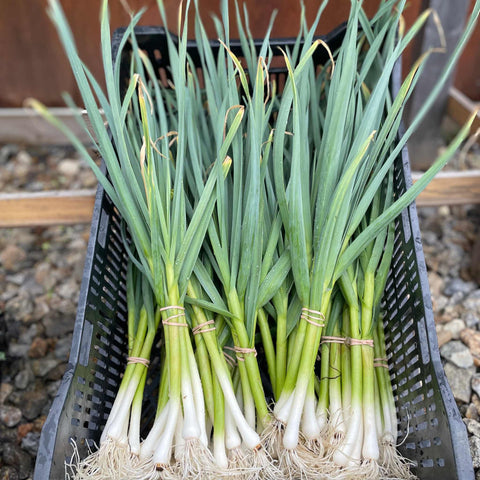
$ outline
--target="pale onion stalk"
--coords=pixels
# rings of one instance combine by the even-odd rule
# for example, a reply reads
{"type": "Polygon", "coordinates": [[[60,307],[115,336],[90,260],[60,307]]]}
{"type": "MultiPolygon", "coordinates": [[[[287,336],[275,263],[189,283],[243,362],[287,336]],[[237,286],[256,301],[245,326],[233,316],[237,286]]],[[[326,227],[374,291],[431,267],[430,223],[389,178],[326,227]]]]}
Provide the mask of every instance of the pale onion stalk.
{"type": "Polygon", "coordinates": [[[378,462],[380,454],[376,426],[375,399],[375,386],[374,388],[375,376],[373,364],[374,352],[373,347],[366,345],[361,346],[362,353],[363,395],[363,415],[364,431],[362,453],[363,461],[368,462],[378,462]]]}
{"type": "MultiPolygon", "coordinates": [[[[252,449],[257,448],[260,443],[260,437],[256,432],[254,426],[250,425],[240,407],[235,394],[227,364],[223,355],[220,351],[217,342],[215,331],[210,331],[201,333],[203,339],[210,357],[212,368],[217,378],[222,390],[225,401],[225,408],[229,409],[243,439],[247,447],[252,449]]],[[[198,325],[207,321],[204,311],[200,308],[193,305],[192,308],[197,319],[198,325]]],[[[189,296],[193,298],[199,298],[194,285],[190,282],[187,289],[189,296]]]]}
{"type": "MultiPolygon", "coordinates": [[[[374,381],[375,393],[374,391],[375,397],[375,418],[377,438],[379,439],[380,449],[381,447],[381,441],[385,427],[384,416],[384,412],[381,401],[379,389],[378,374],[379,376],[378,369],[383,367],[374,367],[375,383],[374,381]]],[[[380,450],[380,458],[382,454],[380,450]]]]}
{"type": "Polygon", "coordinates": [[[168,402],[162,409],[157,416],[152,427],[144,441],[141,444],[140,455],[140,459],[145,461],[150,459],[153,455],[156,446],[165,428],[167,421],[170,409],[170,402],[168,402]]]}
{"type": "Polygon", "coordinates": [[[180,411],[177,421],[175,431],[174,439],[174,443],[172,447],[173,452],[173,456],[177,464],[182,465],[182,457],[184,453],[187,440],[185,440],[184,433],[184,424],[185,426],[184,417],[180,411]]]}
{"type": "Polygon", "coordinates": [[[325,429],[327,425],[329,417],[329,410],[331,414],[329,407],[329,397],[330,393],[329,389],[330,381],[329,377],[330,373],[329,359],[330,355],[330,344],[324,342],[320,347],[320,352],[321,356],[319,388],[318,401],[316,415],[321,429],[325,429]]]}
{"type": "Polygon", "coordinates": [[[241,448],[242,440],[238,432],[236,423],[233,416],[232,412],[228,404],[224,402],[225,420],[225,445],[228,451],[237,449],[241,448]]]}
{"type": "MultiPolygon", "coordinates": [[[[189,367],[192,378],[192,385],[196,415],[199,423],[200,433],[200,442],[206,447],[208,446],[207,429],[206,423],[207,415],[205,404],[205,398],[197,362],[189,339],[186,339],[188,353],[189,367]]],[[[201,368],[210,368],[209,363],[208,365],[201,368]]]]}
{"type": "MultiPolygon", "coordinates": [[[[310,372],[315,363],[319,344],[323,328],[309,323],[308,322],[303,349],[302,357],[300,361],[291,410],[287,422],[283,439],[283,444],[286,449],[293,449],[298,445],[301,416],[311,375],[310,372]]],[[[327,312],[329,308],[331,292],[331,290],[323,292],[322,299],[322,303],[319,312],[327,312]]],[[[301,320],[300,323],[307,323],[301,320]]]]}
{"type": "Polygon", "coordinates": [[[228,459],[226,449],[226,441],[225,437],[226,433],[226,411],[224,401],[223,393],[217,379],[216,375],[213,375],[214,409],[213,448],[213,454],[216,466],[220,469],[228,469],[228,459]]]}
{"type": "MultiPolygon", "coordinates": [[[[331,441],[337,444],[341,442],[345,434],[345,425],[342,392],[342,376],[343,374],[341,360],[341,354],[342,346],[337,343],[331,343],[330,345],[329,396],[329,407],[330,417],[329,421],[333,435],[331,441]]],[[[338,335],[339,331],[334,330],[334,334],[338,335]]]]}
{"type": "Polygon", "coordinates": [[[165,426],[156,444],[152,460],[156,470],[160,471],[169,467],[172,453],[173,442],[176,430],[178,426],[181,409],[179,397],[175,397],[169,402],[168,409],[168,413],[165,426]]]}
{"type": "Polygon", "coordinates": [[[138,457],[140,453],[140,432],[142,408],[143,396],[147,374],[147,370],[145,367],[144,370],[143,375],[133,401],[130,414],[130,418],[128,434],[128,441],[132,455],[138,457]]]}
{"type": "Polygon", "coordinates": [[[320,436],[321,430],[318,420],[317,422],[316,407],[316,399],[314,387],[314,374],[312,373],[311,375],[303,411],[301,429],[303,434],[308,441],[320,441],[320,436]]]}
{"type": "Polygon", "coordinates": [[[356,466],[360,465],[363,434],[363,414],[362,363],[362,353],[360,345],[355,345],[350,348],[352,382],[351,411],[350,415],[346,418],[346,432],[342,443],[338,445],[333,455],[333,460],[336,465],[343,467],[356,466]]]}
{"type": "MultiPolygon", "coordinates": [[[[342,399],[342,408],[344,417],[348,417],[351,409],[351,391],[352,385],[351,372],[351,368],[350,347],[345,344],[343,344],[341,348],[342,352],[342,361],[341,365],[342,373],[342,393],[341,391],[342,399]]],[[[345,339],[350,336],[349,321],[349,313],[348,308],[345,307],[343,312],[342,335],[345,339]]]]}

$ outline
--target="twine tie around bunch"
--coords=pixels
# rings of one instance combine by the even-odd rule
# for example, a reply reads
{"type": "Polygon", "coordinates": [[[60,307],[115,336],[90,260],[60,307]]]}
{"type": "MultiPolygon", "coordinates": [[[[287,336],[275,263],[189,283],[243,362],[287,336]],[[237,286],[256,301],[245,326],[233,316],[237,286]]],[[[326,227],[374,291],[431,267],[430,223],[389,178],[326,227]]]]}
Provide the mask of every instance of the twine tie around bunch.
{"type": "Polygon", "coordinates": [[[388,369],[388,359],[385,357],[379,357],[373,359],[373,366],[376,367],[384,368],[388,369]]]}
{"type": "Polygon", "coordinates": [[[341,344],[345,344],[346,337],[327,336],[323,336],[321,340],[321,344],[332,343],[341,344]]]}
{"type": "Polygon", "coordinates": [[[325,325],[325,317],[322,312],[303,307],[302,312],[300,318],[304,320],[310,324],[320,328],[323,328],[325,325]]]}
{"type": "Polygon", "coordinates": [[[170,326],[185,327],[189,326],[184,322],[174,322],[170,321],[173,320],[177,318],[185,317],[185,311],[184,307],[178,306],[167,306],[159,309],[160,312],[164,311],[173,310],[179,310],[182,312],[168,317],[164,320],[162,320],[162,324],[165,325],[170,326]]]}
{"type": "Polygon", "coordinates": [[[253,354],[256,358],[257,352],[255,348],[251,348],[235,346],[233,347],[226,346],[225,349],[235,352],[237,360],[240,361],[245,361],[245,355],[249,354],[253,354]]]}
{"type": "Polygon", "coordinates": [[[150,364],[150,362],[148,359],[140,357],[130,356],[131,357],[127,357],[127,365],[132,364],[141,364],[148,368],[150,364]]]}
{"type": "MultiPolygon", "coordinates": [[[[236,359],[227,353],[228,352],[223,351],[224,356],[227,363],[230,367],[234,368],[237,364],[236,359]]],[[[225,347],[225,349],[228,349],[230,347],[225,347]]],[[[231,350],[233,350],[232,348],[231,350]]]]}
{"type": "Polygon", "coordinates": [[[347,346],[355,346],[359,345],[368,346],[373,348],[374,344],[373,340],[369,339],[357,339],[349,337],[324,336],[323,336],[321,340],[321,344],[327,343],[331,343],[344,344],[347,346]]]}
{"type": "Polygon", "coordinates": [[[215,330],[216,329],[215,325],[215,321],[212,319],[195,326],[192,330],[193,335],[210,332],[215,330]],[[214,325],[211,328],[210,325],[214,325]]]}
{"type": "Polygon", "coordinates": [[[369,339],[357,339],[349,337],[348,336],[345,340],[345,344],[348,346],[359,346],[357,345],[364,346],[368,346],[373,348],[374,344],[373,340],[369,339]]]}

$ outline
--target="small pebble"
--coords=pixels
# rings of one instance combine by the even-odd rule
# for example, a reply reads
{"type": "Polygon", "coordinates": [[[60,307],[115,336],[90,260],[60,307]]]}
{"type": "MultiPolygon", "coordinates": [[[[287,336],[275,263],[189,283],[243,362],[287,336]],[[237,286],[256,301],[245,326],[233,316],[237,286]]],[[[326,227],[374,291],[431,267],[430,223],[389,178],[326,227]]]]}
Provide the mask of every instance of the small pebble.
{"type": "Polygon", "coordinates": [[[17,439],[20,441],[30,432],[32,431],[34,427],[33,423],[22,423],[24,424],[20,424],[17,428],[17,439]]]}
{"type": "Polygon", "coordinates": [[[11,393],[13,389],[12,385],[8,383],[0,383],[0,405],[1,405],[6,401],[8,397],[11,393]]]}
{"type": "Polygon", "coordinates": [[[31,167],[33,162],[32,156],[28,152],[24,150],[21,150],[17,153],[16,158],[16,162],[20,165],[28,167],[31,167]]]}
{"type": "Polygon", "coordinates": [[[31,384],[34,380],[34,375],[30,368],[26,368],[17,373],[19,374],[15,375],[15,387],[18,389],[23,390],[27,388],[29,384],[31,384]]]}
{"type": "Polygon", "coordinates": [[[469,437],[470,452],[472,457],[473,467],[476,468],[480,468],[480,438],[476,436],[473,435],[469,437]]]}
{"type": "Polygon", "coordinates": [[[22,411],[18,408],[6,405],[0,405],[0,420],[5,426],[10,428],[14,427],[19,424],[22,418],[22,411]]]}
{"type": "Polygon", "coordinates": [[[460,337],[460,333],[466,328],[466,326],[465,322],[461,319],[454,319],[449,322],[445,324],[444,325],[444,329],[447,331],[451,332],[452,337],[451,338],[457,341],[460,337]]]}
{"type": "Polygon", "coordinates": [[[74,177],[79,174],[80,169],[80,165],[79,160],[71,159],[65,159],[60,162],[58,166],[58,170],[60,174],[70,178],[74,177]]]}
{"type": "Polygon", "coordinates": [[[470,419],[478,421],[480,417],[476,406],[472,403],[470,404],[469,404],[465,412],[465,417],[468,419],[470,419]]]}
{"type": "Polygon", "coordinates": [[[51,288],[55,285],[56,279],[51,274],[52,269],[49,263],[45,262],[42,262],[35,267],[35,279],[37,283],[41,285],[47,290],[51,288]]]}
{"type": "Polygon", "coordinates": [[[0,262],[6,270],[10,271],[14,271],[20,268],[21,262],[25,260],[27,256],[25,251],[20,247],[13,244],[8,244],[0,253],[0,262]]]}
{"type": "Polygon", "coordinates": [[[454,278],[447,283],[443,291],[444,295],[449,296],[460,293],[463,297],[468,294],[475,289],[476,285],[474,282],[466,282],[459,278],[454,278]]]}
{"type": "Polygon", "coordinates": [[[50,359],[46,358],[44,359],[39,359],[33,360],[31,364],[33,372],[37,377],[44,377],[59,364],[59,359],[50,359]]]}
{"type": "Polygon", "coordinates": [[[474,360],[475,366],[480,366],[480,332],[469,328],[465,328],[460,334],[460,338],[469,349],[472,356],[474,360]]]}
{"type": "Polygon", "coordinates": [[[450,214],[450,207],[446,205],[443,205],[438,208],[438,215],[442,216],[443,217],[448,217],[450,214]]]}
{"type": "Polygon", "coordinates": [[[441,347],[440,352],[443,357],[451,362],[458,367],[463,368],[468,368],[474,365],[472,355],[468,347],[460,341],[455,340],[447,343],[441,347]]]}
{"type": "Polygon", "coordinates": [[[61,315],[62,310],[61,308],[55,309],[58,313],[54,315],[49,316],[43,320],[43,324],[46,330],[47,337],[60,337],[73,332],[74,323],[75,319],[75,312],[72,306],[74,304],[66,300],[63,301],[69,304],[64,306],[70,310],[65,312],[61,315]]]}
{"type": "Polygon", "coordinates": [[[61,380],[56,380],[58,381],[53,381],[48,384],[46,388],[46,391],[51,398],[55,397],[58,392],[61,382],[61,380]]]}
{"type": "Polygon", "coordinates": [[[48,345],[47,341],[43,338],[39,337],[37,337],[32,341],[28,354],[30,358],[32,358],[36,359],[44,357],[46,354],[48,349],[48,345]]]}
{"type": "Polygon", "coordinates": [[[472,390],[476,393],[479,398],[480,396],[480,373],[475,373],[472,377],[471,382],[472,390]]]}
{"type": "Polygon", "coordinates": [[[39,390],[29,391],[25,392],[23,396],[22,411],[24,417],[28,420],[33,420],[39,416],[42,412],[44,408],[48,401],[48,395],[43,389],[39,390]]]}
{"type": "Polygon", "coordinates": [[[20,334],[18,339],[18,343],[25,344],[31,344],[36,336],[38,335],[39,329],[38,325],[36,324],[32,324],[20,334]]]}
{"type": "Polygon", "coordinates": [[[72,342],[72,334],[69,334],[59,339],[58,339],[55,345],[54,353],[55,357],[63,361],[68,360],[72,342]]]}
{"type": "MultiPolygon", "coordinates": [[[[18,439],[17,436],[16,430],[14,428],[10,428],[5,426],[0,422],[0,447],[6,444],[9,443],[16,443],[18,439]]],[[[1,448],[0,448],[0,452],[1,452],[1,448]]],[[[1,460],[1,455],[0,458],[1,460]]]]}
{"type": "Polygon", "coordinates": [[[444,365],[444,369],[454,397],[459,403],[469,404],[472,392],[471,383],[471,377],[475,371],[473,367],[469,369],[464,368],[460,368],[449,362],[444,365]]]}
{"type": "Polygon", "coordinates": [[[27,345],[17,344],[13,342],[9,344],[8,349],[8,354],[9,356],[15,358],[28,356],[27,355],[29,349],[29,345],[27,345]]]}
{"type": "Polygon", "coordinates": [[[26,435],[22,440],[21,445],[24,450],[34,457],[36,456],[38,450],[40,437],[40,433],[36,432],[30,432],[26,434],[26,435]]]}
{"type": "Polygon", "coordinates": [[[0,480],[20,480],[20,478],[18,472],[14,467],[10,466],[2,466],[4,467],[0,467],[0,480]]]}
{"type": "Polygon", "coordinates": [[[66,369],[66,365],[62,362],[55,367],[46,374],[45,379],[49,381],[57,381],[61,379],[62,378],[64,374],[66,369]]]}
{"type": "Polygon", "coordinates": [[[31,472],[32,464],[33,464],[31,456],[26,452],[19,446],[12,444],[6,444],[3,448],[3,460],[6,465],[15,467],[17,469],[19,478],[23,480],[27,478],[31,472]]]}
{"type": "Polygon", "coordinates": [[[439,294],[440,295],[443,290],[444,286],[444,279],[434,271],[429,271],[428,274],[429,285],[432,297],[436,298],[439,294]]]}
{"type": "Polygon", "coordinates": [[[477,410],[479,416],[480,418],[480,397],[475,393],[473,393],[472,396],[471,401],[472,399],[472,404],[474,405],[477,410]]]}
{"type": "Polygon", "coordinates": [[[452,332],[445,329],[445,325],[441,324],[436,326],[437,339],[439,347],[441,347],[452,339],[452,332]]]}
{"type": "Polygon", "coordinates": [[[476,315],[480,315],[480,290],[476,290],[470,294],[463,302],[463,306],[466,310],[471,312],[476,315]]]}
{"type": "Polygon", "coordinates": [[[45,415],[40,415],[40,416],[36,418],[33,422],[34,427],[33,430],[38,432],[42,432],[41,431],[45,423],[47,416],[45,415]]]}
{"type": "Polygon", "coordinates": [[[468,432],[475,436],[480,438],[480,424],[478,421],[471,419],[465,419],[465,423],[467,427],[468,432]]]}
{"type": "Polygon", "coordinates": [[[465,323],[468,328],[472,328],[476,327],[479,323],[480,321],[479,317],[474,314],[471,312],[466,312],[462,317],[465,323]]]}

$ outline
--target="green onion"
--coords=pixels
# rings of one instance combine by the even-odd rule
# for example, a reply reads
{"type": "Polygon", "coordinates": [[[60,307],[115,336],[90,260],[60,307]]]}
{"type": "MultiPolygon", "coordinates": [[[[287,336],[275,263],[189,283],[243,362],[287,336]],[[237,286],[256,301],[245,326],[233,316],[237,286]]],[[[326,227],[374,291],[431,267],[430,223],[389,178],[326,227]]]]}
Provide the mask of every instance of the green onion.
{"type": "MultiPolygon", "coordinates": [[[[428,19],[430,11],[423,12],[408,31],[403,30],[402,15],[407,0],[383,0],[373,18],[367,18],[360,1],[353,1],[341,46],[335,51],[313,36],[328,1],[323,1],[311,26],[306,23],[303,6],[298,35],[291,51],[282,51],[287,78],[282,90],[269,75],[274,52],[270,39],[274,15],[258,48],[249,32],[248,13],[235,6],[242,55],[235,55],[231,48],[228,1],[222,0],[222,17],[214,19],[221,47],[214,51],[195,5],[195,36],[203,75],[187,52],[189,0],[178,18],[178,40],[167,34],[170,84],[161,84],[147,55],[140,49],[133,31],[142,13],[133,16],[125,32],[113,67],[107,1],[102,2],[101,19],[102,56],[107,88],[105,93],[79,57],[67,21],[57,0],[50,0],[48,9],[72,66],[93,130],[92,143],[105,160],[107,174],[102,173],[79,140],[38,101],[29,103],[63,132],[88,162],[123,218],[121,229],[129,259],[127,270],[127,360],[123,377],[97,450],[74,466],[73,478],[262,478],[412,478],[410,463],[396,452],[396,412],[388,369],[381,303],[393,253],[394,221],[447,162],[467,136],[472,118],[422,178],[398,199],[393,196],[393,164],[446,81],[474,27],[480,8],[478,0],[458,45],[418,117],[401,137],[399,131],[404,108],[432,51],[426,52],[414,63],[394,97],[389,89],[392,73],[403,52],[428,19]],[[147,374],[160,377],[155,420],[144,427],[141,410],[148,397],[147,374]],[[122,97],[120,70],[121,49],[129,42],[131,46],[128,84],[122,97]],[[318,70],[314,57],[325,48],[330,59],[318,70]],[[150,358],[161,358],[159,372],[148,366],[150,358]]],[[[163,3],[158,1],[163,23],[168,28],[163,3]]]]}

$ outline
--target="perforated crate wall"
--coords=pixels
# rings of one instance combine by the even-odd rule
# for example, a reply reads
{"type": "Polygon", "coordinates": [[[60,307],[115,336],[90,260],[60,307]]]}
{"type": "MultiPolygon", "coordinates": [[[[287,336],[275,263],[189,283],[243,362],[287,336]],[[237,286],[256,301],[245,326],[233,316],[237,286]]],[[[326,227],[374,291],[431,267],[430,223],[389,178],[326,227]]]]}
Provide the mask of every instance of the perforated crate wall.
{"type": "MultiPolygon", "coordinates": [[[[394,260],[388,279],[384,300],[388,362],[394,390],[399,428],[400,451],[417,465],[414,470],[421,480],[473,480],[474,476],[465,428],[445,377],[439,356],[427,277],[416,210],[413,204],[396,220],[394,260]]],[[[69,461],[71,453],[70,439],[76,440],[81,457],[98,441],[117,391],[126,362],[126,256],[120,231],[120,217],[100,187],[96,199],[69,364],[42,432],[33,480],[64,479],[64,463],[69,461]]],[[[166,43],[163,28],[142,27],[136,30],[138,43],[148,54],[162,76],[169,58],[165,53],[166,43]]],[[[395,178],[396,194],[401,194],[411,183],[408,154],[405,148],[396,163],[395,178]]],[[[146,425],[154,415],[156,395],[151,395],[151,403],[145,403],[146,425]]],[[[341,27],[325,38],[332,45],[339,45],[344,31],[341,27]]],[[[399,64],[393,75],[393,92],[398,91],[401,76],[399,64]]],[[[153,392],[156,388],[154,374],[147,382],[147,389],[153,392]]],[[[195,44],[191,43],[189,53],[195,59],[196,51],[195,44]]],[[[278,45],[286,46],[291,40],[276,40],[278,45]]],[[[114,37],[114,46],[118,44],[121,29],[114,37]]],[[[318,63],[326,61],[324,54],[319,54],[318,63]]],[[[124,54],[123,66],[128,63],[128,53],[124,54]]],[[[275,73],[280,77],[286,72],[276,69],[275,73]]],[[[152,357],[152,367],[161,359],[152,357]]]]}
{"type": "MultiPolygon", "coordinates": [[[[399,429],[399,452],[416,463],[415,473],[423,480],[440,479],[473,479],[474,475],[465,428],[444,373],[439,354],[427,275],[415,204],[402,212],[395,222],[394,260],[388,277],[383,303],[386,312],[385,325],[389,368],[394,391],[399,429]]],[[[408,154],[405,148],[395,167],[396,193],[401,194],[411,182],[408,154]]]]}

